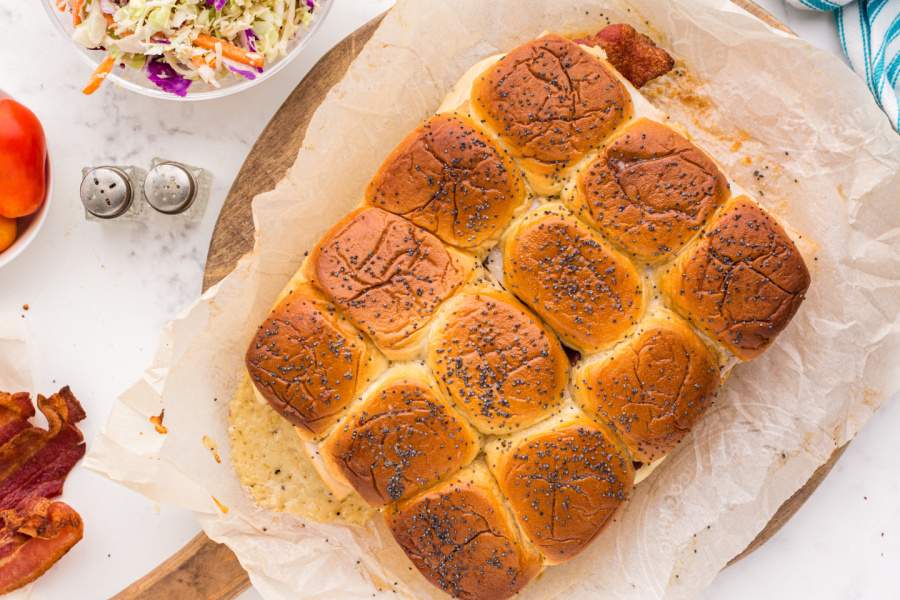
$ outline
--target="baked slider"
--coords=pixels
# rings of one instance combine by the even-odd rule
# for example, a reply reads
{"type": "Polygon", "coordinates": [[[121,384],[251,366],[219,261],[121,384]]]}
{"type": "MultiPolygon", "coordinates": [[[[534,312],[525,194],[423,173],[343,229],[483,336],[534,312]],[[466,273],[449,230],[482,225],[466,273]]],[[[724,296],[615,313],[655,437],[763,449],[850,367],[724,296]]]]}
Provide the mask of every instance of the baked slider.
{"type": "Polygon", "coordinates": [[[478,436],[463,418],[455,412],[441,396],[425,369],[411,365],[392,368],[364,395],[362,399],[320,446],[319,453],[328,467],[345,480],[371,505],[380,506],[409,497],[421,490],[430,487],[471,462],[480,450],[478,436]]]}
{"type": "Polygon", "coordinates": [[[434,235],[398,216],[377,208],[361,208],[351,213],[330,230],[313,250],[307,262],[308,276],[332,302],[345,312],[350,321],[368,335],[390,360],[408,359],[417,354],[425,327],[440,304],[454,293],[466,280],[474,267],[474,258],[446,247],[434,235]]]}
{"type": "Polygon", "coordinates": [[[452,596],[466,600],[501,600],[513,596],[542,570],[542,558],[521,535],[501,496],[495,481],[482,462],[478,461],[448,481],[398,505],[393,506],[386,512],[386,521],[395,539],[419,571],[433,584],[452,596]]]}
{"type": "Polygon", "coordinates": [[[582,410],[598,422],[610,424],[622,438],[636,461],[649,464],[664,456],[675,447],[709,406],[720,383],[719,364],[716,356],[681,318],[666,312],[645,320],[637,333],[607,353],[588,358],[573,371],[573,395],[582,410]]]}
{"type": "MultiPolygon", "coordinates": [[[[395,539],[424,577],[447,593],[458,598],[500,600],[514,596],[546,566],[571,559],[608,525],[635,485],[669,454],[710,406],[722,379],[720,367],[760,354],[793,317],[809,285],[809,274],[795,245],[775,220],[748,197],[732,198],[729,182],[713,160],[678,131],[595,51],[551,34],[480,62],[465,73],[434,116],[425,120],[389,153],[355,209],[321,238],[249,346],[246,365],[256,391],[279,415],[245,391],[231,412],[237,471],[255,498],[311,518],[358,523],[371,514],[382,514],[395,539]],[[580,353],[572,368],[562,344],[580,353]]],[[[642,80],[672,64],[622,27],[608,31],[616,59],[642,80]]]]}
{"type": "Polygon", "coordinates": [[[573,212],[595,227],[614,244],[643,261],[652,262],[671,259],[703,226],[711,215],[730,195],[727,181],[711,158],[670,127],[647,119],[640,119],[618,134],[578,176],[575,192],[568,203],[573,212]]]}
{"type": "Polygon", "coordinates": [[[445,304],[432,325],[428,347],[428,364],[446,395],[479,431],[486,434],[504,434],[529,426],[553,412],[560,402],[567,383],[568,360],[557,338],[540,320],[508,293],[489,289],[460,293],[445,304]]]}
{"type": "Polygon", "coordinates": [[[637,323],[644,311],[643,287],[640,273],[632,263],[613,249],[596,233],[581,223],[566,209],[558,204],[547,204],[534,209],[508,231],[503,240],[503,267],[504,285],[543,318],[567,345],[584,353],[600,350],[617,340],[637,323]]]}
{"type": "Polygon", "coordinates": [[[547,35],[513,49],[478,78],[472,87],[470,103],[474,114],[496,132],[524,166],[529,181],[538,193],[549,195],[559,191],[571,166],[593,149],[597,147],[617,128],[629,119],[633,111],[631,97],[611,66],[573,42],[557,35],[547,35]]]}
{"type": "Polygon", "coordinates": [[[385,367],[385,361],[375,347],[338,312],[321,294],[308,284],[302,283],[291,287],[260,326],[246,353],[245,363],[256,393],[294,426],[302,439],[311,440],[323,435],[339,420],[358,392],[385,367]]]}
{"type": "Polygon", "coordinates": [[[550,564],[558,564],[575,556],[607,525],[615,511],[628,497],[634,483],[634,469],[629,452],[607,427],[587,419],[572,407],[524,432],[487,444],[486,459],[510,508],[523,532],[550,564]]]}
{"type": "Polygon", "coordinates": [[[732,200],[706,233],[668,268],[661,278],[661,288],[673,307],[709,335],[723,344],[740,359],[749,360],[760,354],[790,322],[804,298],[810,283],[810,276],[802,256],[790,238],[773,217],[746,196],[740,196],[732,200]]]}
{"type": "Polygon", "coordinates": [[[502,150],[467,117],[455,114],[440,114],[431,117],[407,136],[387,158],[368,187],[366,197],[368,203],[404,217],[419,226],[433,233],[446,243],[463,248],[476,248],[497,239],[526,197],[524,185],[518,168],[502,150]]]}

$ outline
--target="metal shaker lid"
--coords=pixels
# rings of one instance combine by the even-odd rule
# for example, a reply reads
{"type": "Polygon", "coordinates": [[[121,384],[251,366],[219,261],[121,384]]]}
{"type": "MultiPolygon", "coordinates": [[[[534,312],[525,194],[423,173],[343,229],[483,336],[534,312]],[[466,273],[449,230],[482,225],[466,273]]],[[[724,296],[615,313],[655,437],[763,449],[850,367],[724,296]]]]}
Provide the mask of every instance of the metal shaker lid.
{"type": "Polygon", "coordinates": [[[197,195],[197,183],[192,174],[182,165],[172,162],[164,162],[155,166],[148,172],[143,185],[143,193],[148,203],[159,212],[167,214],[175,214],[180,213],[190,207],[197,195]]]}
{"type": "Polygon", "coordinates": [[[80,186],[80,193],[81,199],[87,211],[99,218],[110,219],[120,216],[130,207],[133,197],[133,192],[129,178],[126,173],[117,167],[102,166],[89,170],[84,177],[80,186]]]}

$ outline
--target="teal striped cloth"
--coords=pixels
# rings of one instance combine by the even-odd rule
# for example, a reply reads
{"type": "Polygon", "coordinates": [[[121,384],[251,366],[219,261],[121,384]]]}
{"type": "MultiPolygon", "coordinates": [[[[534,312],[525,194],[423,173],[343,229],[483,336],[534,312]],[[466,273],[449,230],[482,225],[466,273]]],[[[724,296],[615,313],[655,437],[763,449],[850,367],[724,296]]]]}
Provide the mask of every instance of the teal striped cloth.
{"type": "Polygon", "coordinates": [[[888,116],[895,129],[900,131],[900,107],[898,85],[900,81],[900,0],[787,0],[794,7],[834,13],[841,45],[853,70],[863,78],[880,106],[888,116]]]}

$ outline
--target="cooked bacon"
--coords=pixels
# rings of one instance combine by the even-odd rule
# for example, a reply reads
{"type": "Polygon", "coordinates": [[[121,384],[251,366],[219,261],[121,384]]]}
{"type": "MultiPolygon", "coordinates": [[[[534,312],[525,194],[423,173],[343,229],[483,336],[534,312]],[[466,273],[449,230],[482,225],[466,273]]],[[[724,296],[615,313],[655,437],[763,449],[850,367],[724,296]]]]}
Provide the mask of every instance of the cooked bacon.
{"type": "Polygon", "coordinates": [[[600,45],[606,53],[608,61],[627,79],[636,87],[640,88],[651,80],[668,72],[674,67],[674,60],[666,51],[659,47],[647,36],[638,32],[628,24],[611,24],[592,36],[574,40],[578,43],[591,46],[600,45]]]}
{"type": "Polygon", "coordinates": [[[46,498],[30,498],[14,509],[0,510],[0,594],[4,594],[19,588],[37,579],[77,543],[83,537],[83,523],[77,512],[64,502],[52,502],[46,498]]]}
{"type": "Polygon", "coordinates": [[[0,447],[21,431],[30,427],[28,420],[35,415],[35,410],[28,393],[18,393],[12,394],[0,392],[0,447]]]}
{"type": "Polygon", "coordinates": [[[65,503],[49,500],[61,493],[66,476],[85,453],[84,439],[76,424],[87,416],[68,386],[48,398],[38,395],[37,405],[49,423],[46,430],[29,422],[36,412],[28,393],[0,393],[0,595],[21,587],[39,577],[83,537],[83,523],[77,512],[65,503]]]}
{"type": "Polygon", "coordinates": [[[54,497],[61,494],[65,477],[86,451],[83,436],[75,424],[85,418],[84,410],[67,386],[48,398],[38,395],[38,407],[45,416],[49,426],[46,430],[28,423],[28,418],[34,415],[34,409],[30,404],[27,394],[0,394],[0,502],[0,509],[15,508],[26,499],[33,497],[54,497]]]}

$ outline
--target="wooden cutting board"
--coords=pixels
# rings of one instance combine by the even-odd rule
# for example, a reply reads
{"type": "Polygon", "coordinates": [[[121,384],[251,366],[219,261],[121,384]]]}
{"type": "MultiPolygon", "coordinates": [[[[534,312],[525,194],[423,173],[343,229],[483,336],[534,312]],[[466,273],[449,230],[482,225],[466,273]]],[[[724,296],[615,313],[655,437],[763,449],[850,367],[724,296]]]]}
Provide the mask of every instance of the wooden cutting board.
{"type": "MultiPolygon", "coordinates": [[[[230,273],[241,256],[252,250],[254,232],[251,214],[251,201],[257,194],[273,189],[295,160],[311,117],[328,92],[342,77],[382,20],[378,17],[347,37],[320,60],[289,96],[261,134],[237,175],[219,216],[210,245],[204,277],[204,291],[230,273]]],[[[115,600],[226,600],[236,596],[249,587],[249,580],[234,554],[225,546],[211,541],[202,532],[175,554],[148,574],[115,596],[115,600]]],[[[815,472],[809,481],[781,506],[767,525],[743,552],[728,564],[738,561],[767,541],[788,521],[824,479],[845,449],[835,450],[831,458],[815,472]]],[[[788,28],[750,0],[731,0],[773,27],[792,33],[788,28]]]]}

